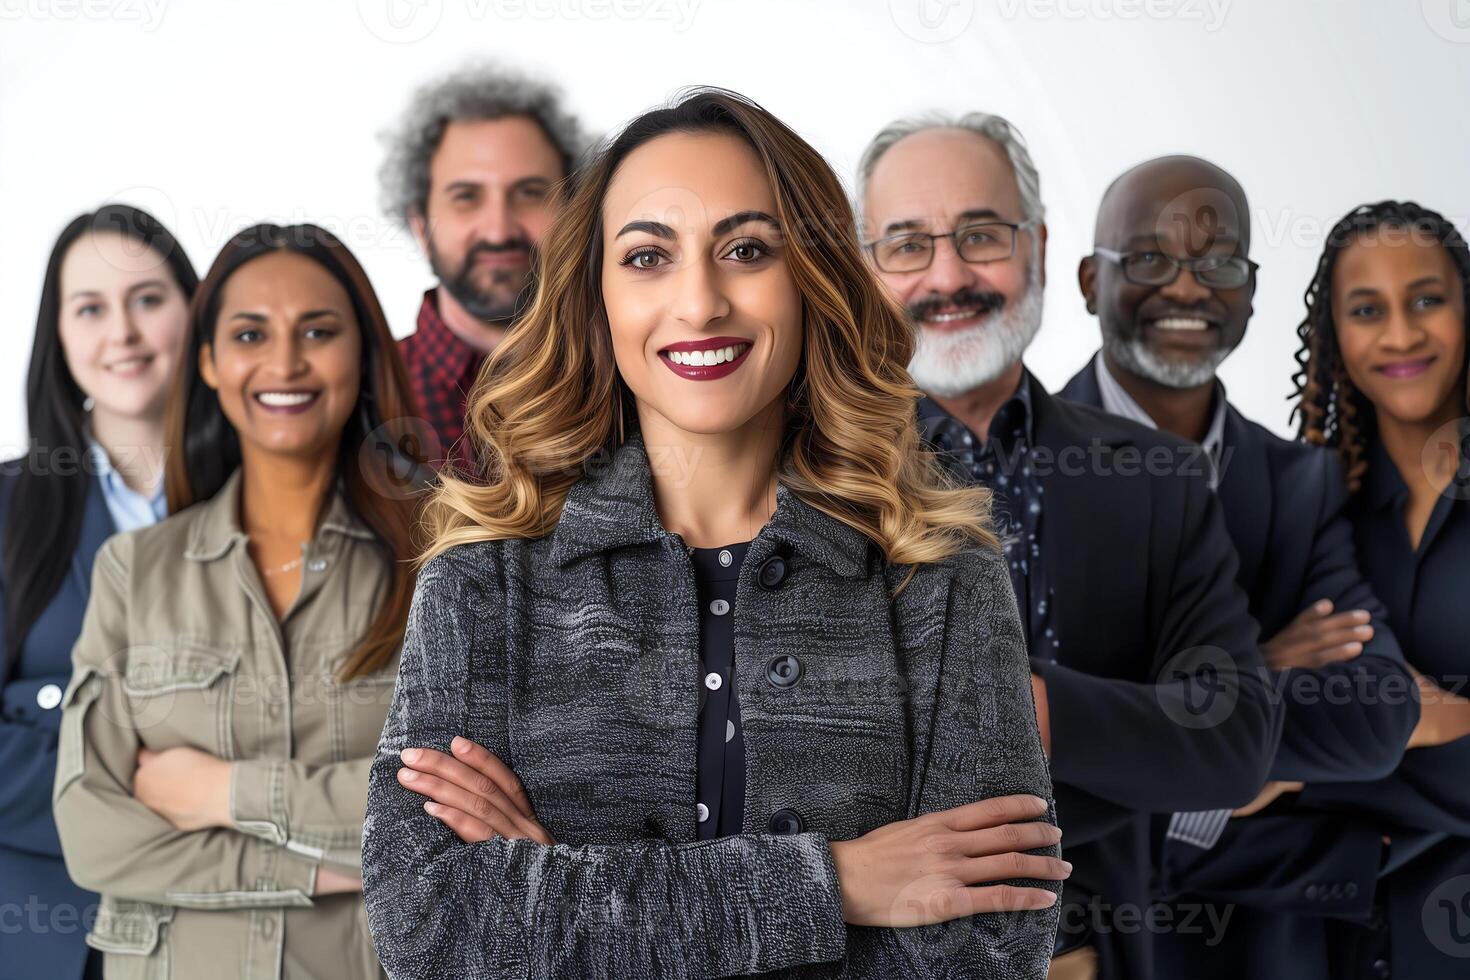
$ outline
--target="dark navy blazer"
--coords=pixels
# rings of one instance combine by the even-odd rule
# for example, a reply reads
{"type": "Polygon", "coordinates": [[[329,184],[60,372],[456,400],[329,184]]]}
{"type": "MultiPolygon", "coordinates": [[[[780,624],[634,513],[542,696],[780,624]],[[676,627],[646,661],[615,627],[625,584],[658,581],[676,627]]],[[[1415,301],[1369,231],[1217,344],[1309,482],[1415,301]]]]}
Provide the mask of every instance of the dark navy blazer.
{"type": "MultiPolygon", "coordinates": [[[[71,654],[89,597],[94,555],[115,529],[100,488],[94,478],[89,485],[78,544],[60,588],[24,640],[17,668],[4,678],[0,731],[0,905],[19,907],[12,920],[0,924],[0,978],[73,980],[83,975],[88,949],[83,940],[96,914],[98,897],[72,884],[64,864],[52,813],[52,792],[61,712],[60,697],[71,677],[71,654]]],[[[0,535],[16,482],[13,463],[0,468],[0,535]]],[[[0,580],[0,636],[6,635],[4,588],[9,584],[0,580]]]]}
{"type": "Polygon", "coordinates": [[[1087,941],[1097,950],[1101,980],[1148,980],[1154,975],[1152,944],[1145,926],[1150,898],[1150,858],[1156,813],[1229,807],[1249,802],[1264,782],[1281,733],[1281,713],[1264,681],[1257,628],[1235,579],[1237,562],[1218,502],[1185,441],[1109,414],[1050,396],[1032,380],[1034,444],[1030,456],[1044,494],[1042,550],[1056,598],[1051,621],[1061,641],[1057,661],[1032,656],[1032,670],[1046,682],[1053,743],[1052,775],[1065,856],[1075,867],[1064,887],[1060,934],[1065,942],[1087,941]],[[1192,654],[1212,650],[1227,711],[1208,725],[1181,724],[1181,712],[1194,714],[1201,686],[1192,654]],[[1161,468],[1144,465],[1150,457],[1165,460],[1161,468]]]}
{"type": "MultiPolygon", "coordinates": [[[[1312,602],[1330,598],[1338,611],[1362,608],[1372,613],[1375,635],[1358,658],[1311,671],[1293,670],[1273,674],[1273,684],[1285,707],[1286,721],[1271,778],[1310,783],[1370,779],[1394,771],[1418,717],[1417,700],[1387,613],[1358,566],[1351,525],[1344,514],[1347,498],[1336,456],[1329,451],[1281,439],[1228,406],[1217,491],[1240,562],[1237,577],[1264,638],[1271,638],[1312,602]]],[[[1279,975],[1307,980],[1328,976],[1331,940],[1324,916],[1368,916],[1382,856],[1381,834],[1373,822],[1348,813],[1326,815],[1284,803],[1251,818],[1231,820],[1220,840],[1208,851],[1170,839],[1160,846],[1155,890],[1163,897],[1177,899],[1172,922],[1182,922],[1186,906],[1217,905],[1217,922],[1227,906],[1234,906],[1221,929],[1161,929],[1155,940],[1160,978],[1230,978],[1279,975]]],[[[1092,362],[1059,393],[1066,398],[1101,408],[1102,400],[1092,362]]]]}

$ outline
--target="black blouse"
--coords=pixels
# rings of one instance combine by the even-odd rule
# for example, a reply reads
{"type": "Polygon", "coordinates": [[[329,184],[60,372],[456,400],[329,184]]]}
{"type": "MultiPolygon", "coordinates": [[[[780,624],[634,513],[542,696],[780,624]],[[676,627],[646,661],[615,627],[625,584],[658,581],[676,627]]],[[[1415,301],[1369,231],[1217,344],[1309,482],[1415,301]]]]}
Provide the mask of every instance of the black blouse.
{"type": "Polygon", "coordinates": [[[694,571],[700,611],[700,654],[703,667],[699,721],[697,773],[697,837],[702,840],[740,833],[743,819],[745,780],[745,763],[738,697],[734,676],[733,622],[737,583],[749,541],[718,548],[690,548],[690,555],[694,571]]]}

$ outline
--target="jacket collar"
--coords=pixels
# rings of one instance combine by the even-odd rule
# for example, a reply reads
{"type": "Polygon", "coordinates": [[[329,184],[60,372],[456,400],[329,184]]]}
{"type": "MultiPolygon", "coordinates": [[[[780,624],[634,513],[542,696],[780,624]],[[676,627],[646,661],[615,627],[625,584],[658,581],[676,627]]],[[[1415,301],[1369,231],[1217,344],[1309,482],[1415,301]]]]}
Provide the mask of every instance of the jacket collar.
{"type": "MultiPolygon", "coordinates": [[[[236,542],[243,542],[248,538],[240,524],[240,498],[243,480],[241,471],[238,467],[214,496],[190,509],[191,519],[185,557],[191,560],[206,562],[215,560],[226,554],[236,542]]],[[[316,533],[333,532],[368,541],[376,540],[376,535],[352,510],[347,503],[340,480],[334,485],[316,533]]]]}
{"type": "MultiPolygon", "coordinates": [[[[562,566],[594,554],[633,546],[675,541],[675,537],[665,530],[657,514],[647,452],[640,433],[634,431],[603,465],[588,465],[588,473],[569,490],[560,517],[552,534],[552,558],[562,566]]],[[[778,482],[775,512],[755,540],[768,539],[798,554],[818,561],[842,577],[861,577],[866,571],[870,541],[863,533],[803,501],[795,492],[778,482]]],[[[752,548],[752,556],[763,549],[752,548]]]]}

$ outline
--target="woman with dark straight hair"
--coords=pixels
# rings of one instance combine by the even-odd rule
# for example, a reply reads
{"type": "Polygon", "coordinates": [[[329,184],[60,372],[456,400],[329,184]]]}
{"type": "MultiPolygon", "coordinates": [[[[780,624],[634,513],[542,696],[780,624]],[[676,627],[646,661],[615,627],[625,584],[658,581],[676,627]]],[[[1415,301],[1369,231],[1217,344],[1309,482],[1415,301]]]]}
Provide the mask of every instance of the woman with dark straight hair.
{"type": "Polygon", "coordinates": [[[1437,980],[1464,977],[1470,950],[1470,737],[1470,701],[1462,687],[1470,666],[1470,604],[1465,601],[1470,574],[1470,420],[1467,416],[1467,313],[1470,309],[1470,246],[1452,221],[1413,202],[1385,201],[1354,208],[1332,229],[1307,294],[1298,372],[1300,434],[1305,440],[1333,448],[1342,460],[1359,559],[1388,616],[1420,688],[1421,720],[1396,771],[1384,779],[1363,783],[1306,785],[1297,806],[1326,810],[1362,842],[1364,862],[1382,861],[1372,914],[1364,921],[1336,921],[1332,980],[1393,976],[1437,980]],[[1365,823],[1375,834],[1353,829],[1365,823]]]}
{"type": "Polygon", "coordinates": [[[574,178],[541,251],[537,297],[493,354],[470,397],[467,427],[485,479],[444,478],[427,513],[435,536],[421,568],[394,700],[371,777],[363,863],[369,919],[382,961],[395,978],[784,976],[839,977],[955,976],[1041,980],[1054,945],[1058,881],[1066,877],[1014,594],[990,524],[987,490],[954,486],[918,442],[910,325],[867,270],[842,184],[817,152],[771,114],[734,92],[701,89],[635,120],[574,178]]]}
{"type": "Polygon", "coordinates": [[[70,653],[89,594],[92,559],[105,538],[163,517],[164,419],[168,389],[187,329],[188,303],[198,283],[194,269],[172,234],[150,215],[129,205],[111,204],[71,220],[54,243],[43,282],[26,389],[29,448],[25,455],[0,465],[0,678],[4,687],[0,714],[0,906],[42,910],[43,918],[27,917],[4,941],[0,974],[65,979],[101,975],[101,956],[83,943],[84,925],[95,912],[97,897],[78,888],[67,876],[50,807],[63,693],[70,673],[70,653]]]}
{"type": "Polygon", "coordinates": [[[376,297],[361,267],[343,244],[319,227],[258,225],[231,238],[195,296],[190,335],[169,410],[168,500],[175,514],[151,528],[110,540],[98,554],[91,602],[73,656],[74,672],[65,702],[54,808],[68,867],[77,881],[102,893],[102,909],[89,941],[107,953],[107,970],[134,976],[343,978],[381,975],[362,916],[359,848],[369,762],[386,712],[413,585],[414,528],[423,461],[403,457],[414,415],[407,379],[376,297]]]}

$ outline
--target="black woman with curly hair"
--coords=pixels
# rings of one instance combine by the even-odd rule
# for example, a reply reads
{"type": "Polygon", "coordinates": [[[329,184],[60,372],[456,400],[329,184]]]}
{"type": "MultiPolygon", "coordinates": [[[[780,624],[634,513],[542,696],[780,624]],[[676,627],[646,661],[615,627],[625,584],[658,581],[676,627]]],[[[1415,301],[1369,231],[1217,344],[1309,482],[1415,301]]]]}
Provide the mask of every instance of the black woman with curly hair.
{"type": "Polygon", "coordinates": [[[1373,915],[1366,927],[1344,925],[1342,976],[1462,977],[1470,950],[1470,782],[1464,778],[1470,758],[1470,701],[1459,693],[1470,664],[1470,605],[1464,601],[1464,584],[1470,574],[1470,421],[1467,417],[1467,309],[1470,305],[1470,249],[1451,221],[1414,203],[1387,201],[1354,209],[1333,228],[1307,295],[1297,379],[1300,437],[1333,448],[1342,459],[1360,560],[1417,675],[1424,711],[1398,771],[1380,782],[1306,786],[1300,802],[1326,809],[1352,809],[1379,827],[1386,842],[1373,915]]]}

